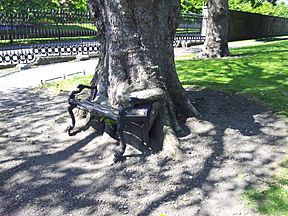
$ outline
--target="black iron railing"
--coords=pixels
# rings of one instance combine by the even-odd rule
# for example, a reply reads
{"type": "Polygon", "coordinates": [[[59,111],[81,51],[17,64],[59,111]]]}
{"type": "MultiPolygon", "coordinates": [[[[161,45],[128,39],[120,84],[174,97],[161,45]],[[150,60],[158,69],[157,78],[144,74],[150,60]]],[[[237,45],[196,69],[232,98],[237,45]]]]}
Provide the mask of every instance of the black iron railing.
{"type": "MultiPolygon", "coordinates": [[[[14,13],[0,13],[0,64],[9,64],[28,63],[32,62],[39,56],[45,57],[58,55],[61,56],[84,54],[96,54],[99,50],[99,43],[97,43],[97,30],[89,13],[61,10],[47,10],[43,11],[35,10],[27,10],[26,14],[22,12],[14,13]]],[[[204,41],[204,37],[201,36],[202,16],[195,14],[182,14],[181,23],[178,28],[175,39],[175,45],[185,41],[195,42],[199,43],[204,41]]]]}
{"type": "MultiPolygon", "coordinates": [[[[43,11],[35,10],[28,10],[27,13],[0,13],[0,45],[11,45],[11,43],[18,44],[24,44],[43,43],[43,41],[53,41],[77,39],[77,40],[90,39],[96,39],[97,30],[89,14],[90,13],[68,11],[66,10],[47,10],[43,11]]],[[[202,19],[202,15],[192,14],[183,14],[179,27],[177,30],[177,36],[198,35],[198,37],[201,33],[202,19]]]]}
{"type": "Polygon", "coordinates": [[[0,13],[0,41],[2,45],[6,43],[35,43],[39,41],[47,40],[51,41],[56,40],[62,40],[74,38],[80,39],[87,38],[96,39],[96,28],[93,24],[91,19],[88,13],[73,12],[69,11],[61,10],[38,11],[34,10],[28,10],[26,14],[20,13],[0,13]]]}
{"type": "Polygon", "coordinates": [[[176,33],[176,37],[178,36],[182,36],[195,35],[199,36],[201,35],[202,25],[203,16],[200,14],[182,14],[180,23],[176,33]]]}

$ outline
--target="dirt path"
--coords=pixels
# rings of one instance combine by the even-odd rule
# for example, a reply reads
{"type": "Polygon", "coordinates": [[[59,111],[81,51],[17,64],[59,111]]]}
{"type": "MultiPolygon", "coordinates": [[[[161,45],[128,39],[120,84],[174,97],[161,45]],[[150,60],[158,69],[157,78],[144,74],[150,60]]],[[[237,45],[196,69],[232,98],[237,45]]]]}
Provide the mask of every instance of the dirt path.
{"type": "Polygon", "coordinates": [[[4,70],[0,71],[0,91],[5,91],[9,90],[13,91],[14,89],[21,88],[29,88],[36,87],[41,85],[41,80],[45,81],[50,79],[59,77],[63,79],[64,75],[68,77],[70,73],[71,74],[79,72],[83,73],[84,70],[86,74],[93,74],[98,61],[94,59],[83,61],[74,61],[58,63],[51,64],[38,66],[33,66],[32,68],[23,70],[12,69],[4,70]]]}
{"type": "Polygon", "coordinates": [[[276,162],[281,160],[287,148],[287,138],[288,124],[275,116],[260,105],[250,101],[240,95],[232,95],[214,91],[192,89],[189,94],[203,116],[201,120],[193,118],[187,119],[186,130],[192,132],[180,139],[185,155],[184,160],[179,162],[163,158],[159,155],[144,157],[140,155],[130,155],[124,163],[111,166],[112,154],[115,144],[113,140],[103,136],[99,136],[91,130],[82,133],[75,137],[68,137],[65,132],[67,118],[66,105],[67,95],[57,96],[27,89],[10,93],[1,93],[0,120],[0,215],[50,216],[67,215],[155,215],[166,214],[167,216],[200,215],[257,215],[250,210],[245,208],[240,196],[244,188],[262,185],[273,172],[276,162]]]}
{"type": "MultiPolygon", "coordinates": [[[[276,43],[279,41],[288,40],[288,36],[279,36],[281,37],[268,38],[261,40],[246,40],[229,42],[228,44],[229,48],[236,48],[250,46],[255,46],[270,43],[276,43]]],[[[180,56],[198,53],[200,52],[203,46],[204,45],[192,45],[194,46],[184,47],[178,47],[174,49],[174,53],[176,57],[180,57],[180,56]]]]}

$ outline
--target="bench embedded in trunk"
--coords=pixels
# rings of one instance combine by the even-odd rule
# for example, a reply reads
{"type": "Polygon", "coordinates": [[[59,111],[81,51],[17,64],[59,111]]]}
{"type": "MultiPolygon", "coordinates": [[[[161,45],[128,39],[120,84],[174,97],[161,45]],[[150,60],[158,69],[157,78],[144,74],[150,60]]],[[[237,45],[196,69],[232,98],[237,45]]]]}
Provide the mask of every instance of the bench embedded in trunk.
{"type": "Polygon", "coordinates": [[[79,85],[78,88],[70,93],[68,101],[69,104],[68,111],[72,120],[72,124],[68,128],[68,135],[72,136],[76,135],[79,131],[72,131],[75,126],[75,119],[73,109],[77,107],[85,110],[91,113],[95,113],[102,117],[104,116],[115,121],[117,126],[117,133],[120,140],[120,148],[114,155],[114,162],[120,161],[124,159],[123,155],[126,148],[126,144],[124,136],[124,129],[125,125],[132,123],[140,124],[143,131],[142,136],[142,143],[149,147],[149,121],[152,108],[154,101],[147,100],[135,98],[129,98],[130,105],[126,107],[121,107],[119,110],[110,106],[104,104],[100,104],[94,101],[93,100],[97,93],[97,88],[95,87],[83,85],[79,85]],[[90,99],[81,100],[76,98],[76,95],[80,93],[85,88],[91,89],[93,97],[90,99]]]}

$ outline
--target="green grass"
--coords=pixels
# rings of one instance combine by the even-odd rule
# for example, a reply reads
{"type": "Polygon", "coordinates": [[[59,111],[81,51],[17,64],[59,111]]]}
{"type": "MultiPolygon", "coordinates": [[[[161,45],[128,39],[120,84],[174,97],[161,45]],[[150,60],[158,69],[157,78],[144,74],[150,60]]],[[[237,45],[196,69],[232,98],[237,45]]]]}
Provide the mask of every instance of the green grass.
{"type": "Polygon", "coordinates": [[[186,86],[198,86],[212,89],[221,90],[228,92],[245,94],[253,97],[273,109],[278,113],[288,117],[288,44],[287,40],[282,42],[272,43],[266,45],[246,47],[234,49],[231,49],[232,57],[223,59],[211,59],[177,60],[176,62],[177,72],[182,83],[186,86]]]}
{"type": "Polygon", "coordinates": [[[262,190],[248,189],[244,194],[242,198],[246,203],[250,207],[258,210],[261,214],[270,215],[288,216],[288,161],[281,164],[281,173],[277,175],[274,180],[270,183],[268,187],[262,190]]]}
{"type": "Polygon", "coordinates": [[[44,88],[51,90],[56,93],[63,92],[68,92],[72,90],[78,86],[76,85],[83,84],[89,85],[90,82],[93,76],[91,75],[80,76],[76,75],[71,77],[71,78],[45,84],[41,87],[44,88]]]}
{"type": "Polygon", "coordinates": [[[91,30],[96,31],[96,26],[94,24],[90,23],[63,23],[65,24],[51,25],[46,25],[42,27],[43,29],[48,30],[55,30],[59,29],[63,30],[76,31],[91,30]]]}
{"type": "Polygon", "coordinates": [[[176,36],[178,34],[188,34],[199,33],[200,29],[185,28],[177,28],[176,32],[176,36]]]}

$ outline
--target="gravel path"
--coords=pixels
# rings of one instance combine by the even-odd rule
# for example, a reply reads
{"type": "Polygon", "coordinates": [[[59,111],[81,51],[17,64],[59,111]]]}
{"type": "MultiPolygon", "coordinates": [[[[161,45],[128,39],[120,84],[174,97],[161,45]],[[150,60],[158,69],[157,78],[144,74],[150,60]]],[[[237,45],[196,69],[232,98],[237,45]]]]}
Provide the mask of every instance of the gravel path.
{"type": "Polygon", "coordinates": [[[91,59],[84,61],[72,61],[61,63],[57,63],[45,65],[37,66],[32,66],[32,68],[24,70],[10,69],[2,70],[0,74],[0,91],[14,91],[15,89],[28,88],[39,86],[41,84],[41,80],[46,80],[58,77],[62,77],[71,74],[85,71],[86,74],[93,74],[95,70],[97,63],[97,59],[91,59]]]}
{"type": "Polygon", "coordinates": [[[187,136],[180,138],[185,155],[183,161],[173,161],[158,154],[144,157],[138,154],[131,148],[127,153],[128,158],[125,162],[111,166],[112,152],[115,147],[115,141],[105,136],[98,136],[92,129],[81,133],[75,137],[68,137],[65,132],[68,118],[66,110],[67,93],[58,96],[28,89],[22,89],[12,92],[0,93],[0,215],[27,216],[100,215],[147,215],[158,216],[163,213],[168,216],[199,215],[258,215],[252,211],[246,209],[240,197],[246,187],[260,187],[272,175],[277,163],[281,161],[287,149],[287,137],[288,125],[287,121],[279,119],[260,105],[241,96],[215,91],[191,89],[188,92],[197,107],[203,115],[201,119],[189,118],[186,123],[187,136]]]}
{"type": "MultiPolygon", "coordinates": [[[[237,41],[229,42],[228,44],[229,48],[237,48],[242,47],[259,45],[269,43],[271,43],[284,40],[288,40],[288,36],[279,36],[281,37],[268,38],[265,40],[249,40],[237,41]]],[[[174,49],[175,56],[177,57],[185,55],[188,55],[193,53],[197,53],[201,51],[203,45],[192,45],[194,46],[186,47],[187,48],[179,47],[174,49]]]]}

